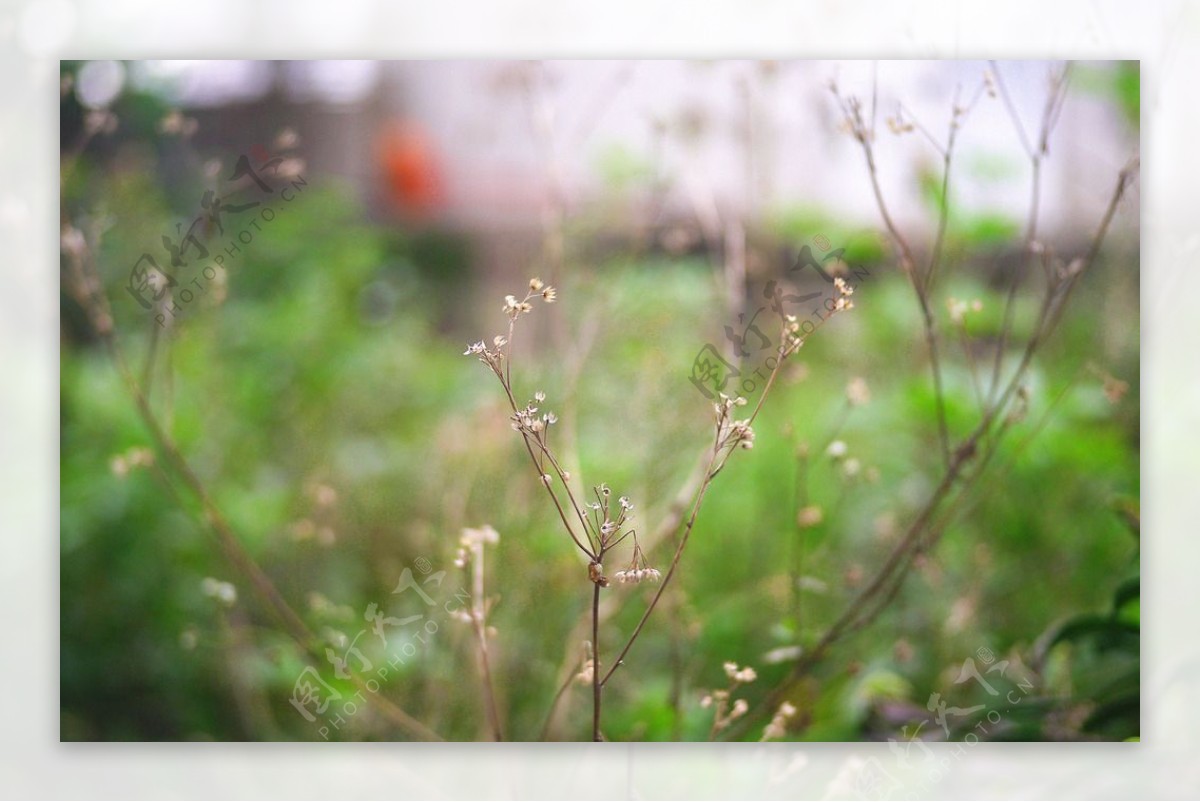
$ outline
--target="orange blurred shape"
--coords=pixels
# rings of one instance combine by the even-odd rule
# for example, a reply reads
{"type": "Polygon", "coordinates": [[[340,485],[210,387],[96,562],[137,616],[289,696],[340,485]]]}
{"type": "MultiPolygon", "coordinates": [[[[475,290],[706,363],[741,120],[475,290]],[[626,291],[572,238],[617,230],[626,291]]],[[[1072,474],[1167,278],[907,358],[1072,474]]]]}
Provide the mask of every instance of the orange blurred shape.
{"type": "Polygon", "coordinates": [[[420,126],[410,121],[394,121],[385,127],[378,141],[377,157],[383,172],[390,201],[403,213],[410,216],[425,217],[439,210],[444,203],[444,186],[439,161],[431,140],[420,126]]]}

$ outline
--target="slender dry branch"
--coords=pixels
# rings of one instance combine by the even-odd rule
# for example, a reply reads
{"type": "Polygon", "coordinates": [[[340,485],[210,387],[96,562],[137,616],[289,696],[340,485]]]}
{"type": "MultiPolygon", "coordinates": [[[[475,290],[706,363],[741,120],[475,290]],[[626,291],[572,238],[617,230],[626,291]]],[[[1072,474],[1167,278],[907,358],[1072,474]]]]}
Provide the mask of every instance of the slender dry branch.
{"type": "MultiPolygon", "coordinates": [[[[204,519],[222,554],[249,583],[255,595],[270,615],[303,652],[320,662],[324,657],[319,642],[269,578],[244,548],[204,484],[156,415],[127,361],[117,339],[110,307],[98,269],[93,262],[95,245],[63,220],[65,231],[74,231],[68,246],[64,246],[69,272],[65,286],[85,312],[97,337],[101,340],[159,455],[199,502],[204,519]]],[[[351,673],[351,680],[378,709],[397,726],[417,737],[426,740],[443,740],[439,735],[379,693],[369,691],[365,682],[356,674],[351,673]]],[[[172,486],[171,498],[188,513],[181,496],[172,486]]],[[[161,475],[170,482],[164,471],[161,475]]]]}
{"type": "MultiPolygon", "coordinates": [[[[472,584],[472,606],[470,614],[472,629],[475,635],[478,649],[481,683],[484,704],[493,740],[498,741],[504,740],[500,716],[495,694],[489,655],[488,636],[486,619],[487,613],[487,603],[485,597],[485,558],[484,553],[487,540],[485,536],[480,535],[472,539],[464,538],[464,545],[468,545],[472,584]]],[[[469,534],[480,530],[468,530],[469,534]]],[[[494,535],[495,531],[487,528],[494,535]]]]}
{"type": "MultiPolygon", "coordinates": [[[[805,340],[799,337],[794,319],[788,319],[780,337],[783,343],[779,350],[779,355],[755,407],[747,420],[739,422],[731,421],[730,412],[737,402],[726,397],[723,403],[717,405],[717,417],[716,434],[703,475],[703,479],[693,502],[690,515],[685,523],[669,568],[638,623],[604,677],[602,684],[607,683],[613,674],[621,665],[655,609],[674,575],[693,528],[705,496],[712,482],[724,467],[732,453],[739,446],[747,448],[753,444],[752,425],[757,418],[787,358],[802,346],[805,340]],[[749,437],[733,436],[738,431],[749,432],[749,437]]],[[[839,297],[835,312],[853,307],[847,300],[851,291],[838,279],[839,297]]],[[[810,337],[834,315],[822,319],[805,337],[810,337]]]]}
{"type": "Polygon", "coordinates": [[[556,711],[561,700],[565,695],[567,691],[577,678],[576,674],[568,672],[566,678],[560,685],[552,701],[547,715],[540,733],[539,740],[544,741],[549,740],[553,724],[556,711]]]}
{"type": "Polygon", "coordinates": [[[600,583],[593,583],[592,615],[592,632],[593,654],[592,680],[593,698],[593,708],[592,741],[597,742],[602,741],[600,726],[601,719],[603,683],[600,677],[601,668],[599,640],[599,610],[601,587],[600,583]]]}
{"type": "Polygon", "coordinates": [[[705,469],[705,477],[693,502],[691,512],[683,528],[682,535],[666,574],[635,628],[614,660],[608,672],[600,682],[601,686],[606,684],[617,669],[624,664],[624,660],[656,607],[660,598],[673,577],[695,522],[699,509],[715,475],[714,466],[718,456],[718,448],[714,445],[711,457],[705,469]]]}
{"type": "MultiPolygon", "coordinates": [[[[594,550],[583,544],[579,539],[570,523],[557,495],[549,483],[542,481],[557,511],[565,529],[575,544],[588,558],[595,559],[594,550]]],[[[506,375],[494,370],[501,382],[514,415],[519,415],[521,411],[518,406],[511,390],[511,385],[506,375]]],[[[528,435],[522,433],[522,441],[533,464],[539,475],[539,479],[545,475],[542,465],[535,454],[528,435]]],[[[569,477],[559,466],[556,460],[553,465],[559,477],[570,494],[570,488],[568,483],[569,477]]],[[[571,500],[575,511],[584,526],[586,535],[586,519],[571,495],[571,500]]]]}
{"type": "MultiPolygon", "coordinates": [[[[607,486],[596,487],[596,503],[589,504],[591,520],[570,489],[570,477],[563,469],[548,444],[548,428],[558,420],[548,412],[538,417],[538,408],[528,404],[523,410],[516,402],[511,383],[511,346],[517,318],[533,309],[529,301],[540,293],[545,300],[553,300],[556,292],[535,278],[530,281],[530,290],[522,300],[507,296],[504,310],[510,319],[508,337],[496,337],[491,348],[482,341],[468,347],[465,355],[476,355],[500,381],[513,413],[513,425],[522,437],[541,482],[546,486],[562,522],[573,542],[589,557],[588,576],[594,586],[591,609],[593,712],[593,739],[601,739],[602,689],[630,650],[658,604],[677,569],[708,488],[726,464],[734,448],[752,448],[754,435],[752,426],[776,380],[784,361],[836,313],[851,308],[852,289],[840,278],[834,280],[839,294],[832,311],[801,338],[799,322],[789,315],[783,324],[778,355],[759,400],[747,420],[733,420],[732,408],[747,404],[744,398],[734,399],[724,396],[716,408],[717,415],[713,442],[691,510],[665,578],[655,569],[647,568],[634,530],[621,531],[631,506],[625,498],[620,499],[621,510],[615,519],[610,516],[607,486]],[[610,584],[602,569],[606,554],[631,535],[634,539],[632,569],[616,573],[617,580],[663,579],[642,617],[605,675],[598,646],[601,615],[600,590],[610,584]],[[564,486],[570,504],[581,523],[589,545],[585,547],[575,532],[544,468],[548,463],[564,486]]],[[[547,729],[564,691],[559,689],[547,718],[547,729]]],[[[536,393],[535,401],[540,403],[545,396],[536,393]]]]}
{"type": "Polygon", "coordinates": [[[1001,416],[1017,393],[1033,358],[1055,327],[1070,293],[1080,277],[1088,272],[1097,257],[1120,202],[1137,174],[1139,163],[1135,157],[1119,172],[1116,185],[1084,257],[1062,271],[1058,283],[1047,288],[1035,332],[1026,343],[1021,358],[996,402],[987,408],[974,430],[954,451],[953,459],[934,490],[909,525],[904,535],[867,585],[851,599],[846,608],[816,641],[815,645],[800,656],[783,682],[776,686],[758,706],[725,735],[731,739],[744,734],[752,722],[772,711],[788,696],[795,684],[817,665],[834,645],[846,636],[870,625],[888,606],[888,602],[896,595],[916,556],[931,550],[973,494],[969,492],[977,485],[997,451],[1004,435],[1013,422],[1012,415],[1001,416]],[[956,486],[973,460],[978,464],[957,490],[956,486]],[[948,509],[942,508],[952,496],[948,509]]]}
{"type": "MultiPolygon", "coordinates": [[[[653,552],[659,544],[678,531],[689,508],[689,503],[694,497],[707,474],[707,462],[709,449],[705,448],[698,454],[696,463],[660,517],[659,523],[644,540],[646,552],[653,552]]],[[[553,699],[546,717],[542,740],[544,740],[569,685],[575,675],[572,666],[575,660],[574,645],[586,637],[590,610],[583,613],[573,627],[567,640],[568,644],[558,674],[566,676],[566,680],[553,699]]],[[[601,625],[623,608],[622,596],[610,596],[610,602],[602,602],[600,613],[601,625]]]]}
{"type": "Polygon", "coordinates": [[[989,391],[990,401],[995,402],[995,395],[1000,386],[1002,364],[1014,323],[1017,291],[1028,271],[1028,267],[1037,247],[1037,239],[1041,191],[1041,175],[1043,159],[1049,152],[1049,140],[1066,95],[1068,65],[1059,76],[1051,76],[1051,89],[1042,113],[1036,146],[1031,143],[1009,94],[998,66],[993,61],[992,68],[995,85],[1016,131],[1031,166],[1029,207],[1018,268],[1013,272],[1005,303],[1003,320],[993,362],[992,379],[989,391]]]}
{"type": "Polygon", "coordinates": [[[953,154],[958,134],[964,123],[966,118],[986,89],[986,83],[981,83],[971,100],[965,107],[959,105],[957,90],[954,98],[945,148],[938,148],[943,160],[943,166],[937,231],[927,271],[924,280],[924,290],[928,295],[934,282],[940,265],[948,227],[950,208],[950,178],[953,154]]]}
{"type": "Polygon", "coordinates": [[[846,124],[861,148],[866,162],[872,192],[885,226],[901,255],[901,268],[909,279],[921,310],[924,335],[929,356],[934,387],[940,448],[943,465],[950,466],[950,440],[946,416],[945,401],[935,321],[924,282],[912,249],[891,215],[880,184],[873,146],[874,133],[863,120],[861,105],[856,98],[844,99],[835,87],[833,92],[842,110],[846,124]]]}

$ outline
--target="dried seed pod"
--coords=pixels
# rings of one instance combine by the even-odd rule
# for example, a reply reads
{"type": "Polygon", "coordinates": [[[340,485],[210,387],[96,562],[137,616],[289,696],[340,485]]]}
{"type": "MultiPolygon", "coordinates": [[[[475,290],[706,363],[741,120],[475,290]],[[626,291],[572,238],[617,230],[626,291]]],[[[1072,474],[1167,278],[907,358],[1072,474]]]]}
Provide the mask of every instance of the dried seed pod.
{"type": "Polygon", "coordinates": [[[602,574],[603,568],[601,563],[593,562],[589,564],[588,570],[589,580],[601,587],[609,587],[609,579],[602,574]]]}

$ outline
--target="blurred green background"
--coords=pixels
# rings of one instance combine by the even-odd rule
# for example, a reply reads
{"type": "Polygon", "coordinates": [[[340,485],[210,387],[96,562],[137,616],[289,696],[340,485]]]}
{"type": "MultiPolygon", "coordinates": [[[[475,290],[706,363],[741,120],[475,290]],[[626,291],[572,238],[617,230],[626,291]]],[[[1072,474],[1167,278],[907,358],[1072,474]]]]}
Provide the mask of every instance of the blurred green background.
{"type": "MultiPolygon", "coordinates": [[[[580,669],[590,584],[508,421],[501,387],[463,346],[507,330],[500,303],[536,273],[557,284],[560,300],[520,320],[512,370],[519,401],[542,389],[561,419],[563,442],[587,485],[605,483],[634,502],[640,532],[653,531],[710,437],[711,404],[687,381],[693,358],[705,343],[721,344],[730,316],[717,257],[702,242],[675,248],[629,235],[618,207],[622,194],[660,179],[608,152],[595,166],[604,183],[597,202],[576,209],[562,224],[563,257],[492,270],[476,239],[435,222],[389,219],[343,179],[306,173],[307,186],[241,254],[225,280],[163,333],[125,290],[130,262],[194,212],[205,180],[188,142],[160,130],[171,104],[154,93],[127,90],[109,106],[122,127],[73,154],[88,115],[69,90],[63,97],[64,220],[105,223],[97,255],[121,344],[140,376],[155,339],[150,402],[249,552],[312,630],[329,645],[371,626],[363,612],[375,602],[395,618],[425,612],[434,626],[378,691],[448,740],[487,738],[471,629],[439,605],[470,580],[453,562],[463,527],[494,526],[501,540],[486,550],[492,668],[507,738],[537,740],[561,683],[580,669]],[[445,571],[435,609],[393,592],[403,570],[445,571]]],[[[1138,234],[1135,196],[1031,374],[1029,413],[1004,443],[976,504],[952,524],[878,621],[838,646],[797,691],[789,739],[909,739],[933,693],[969,714],[920,736],[957,738],[1001,709],[987,739],[1126,739],[1138,737],[1138,234]],[[968,658],[983,671],[990,655],[1010,670],[984,676],[1002,694],[1031,678],[1016,704],[1001,703],[980,683],[955,682],[968,658]]],[[[881,233],[810,204],[779,203],[747,222],[749,307],[797,248],[823,234],[868,273],[855,292],[856,309],[831,321],[802,350],[758,420],[755,449],[737,453],[711,488],[674,585],[606,693],[604,731],[611,740],[692,740],[708,738],[713,716],[700,699],[725,684],[724,661],[755,667],[759,678],[736,692],[754,704],[784,676],[797,647],[809,646],[870,576],[938,478],[935,413],[917,307],[881,233]],[[865,379],[870,401],[850,406],[846,386],[865,379]],[[840,461],[822,451],[834,436],[848,448],[840,461]],[[815,526],[797,523],[805,505],[822,509],[815,526]]],[[[384,740],[407,737],[374,707],[364,706],[324,735],[288,703],[307,664],[348,699],[357,689],[297,649],[214,545],[195,502],[184,490],[182,505],[138,455],[153,444],[112,364],[74,300],[63,294],[61,367],[61,737],[65,740],[384,740]]],[[[1003,272],[1019,247],[1021,220],[964,212],[951,218],[941,304],[950,430],[964,436],[978,414],[967,362],[943,311],[948,298],[981,300],[981,311],[966,316],[973,343],[994,343],[1003,316],[1003,272]]],[[[1119,66],[1079,71],[1073,92],[1097,94],[1136,138],[1136,73],[1119,66]]],[[[652,589],[618,586],[605,595],[623,601],[600,635],[605,655],[634,627],[652,589]]],[[[558,739],[590,737],[590,691],[571,682],[548,734],[558,739]]],[[[377,667],[410,641],[395,631],[386,647],[369,631],[358,644],[377,667]]],[[[1017,342],[1028,332],[1038,303],[1032,285],[1018,296],[1017,342]]],[[[1090,231],[1062,232],[1062,251],[1077,252],[1090,231]]],[[[667,541],[648,556],[664,572],[672,551],[667,541]]],[[[868,194],[864,171],[846,182],[868,194]]]]}

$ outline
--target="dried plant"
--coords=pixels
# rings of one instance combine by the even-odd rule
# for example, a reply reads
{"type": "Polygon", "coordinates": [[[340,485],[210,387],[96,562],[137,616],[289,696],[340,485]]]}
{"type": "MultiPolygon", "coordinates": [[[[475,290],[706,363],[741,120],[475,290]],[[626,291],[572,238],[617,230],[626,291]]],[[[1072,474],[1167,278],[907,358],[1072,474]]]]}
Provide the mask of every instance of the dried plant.
{"type": "MultiPolygon", "coordinates": [[[[154,450],[138,449],[114,460],[111,468],[119,474],[137,466],[149,466],[170,502],[186,515],[198,518],[206,531],[212,535],[219,553],[250,587],[253,596],[300,651],[319,663],[325,661],[324,645],[249,552],[198,473],[193,468],[160,413],[151,405],[150,390],[159,327],[152,324],[150,346],[141,381],[134,373],[118,335],[97,256],[105,229],[105,222],[97,217],[74,219],[63,204],[60,208],[60,237],[63,260],[62,286],[65,293],[79,305],[97,340],[103,345],[148,435],[154,450]]],[[[351,671],[349,678],[366,700],[399,729],[420,740],[443,741],[440,735],[382,694],[371,692],[363,678],[351,671]]],[[[116,130],[116,118],[111,112],[104,112],[95,124],[90,121],[82,139],[64,158],[59,192],[69,175],[92,136],[116,130]]],[[[237,598],[232,585],[205,583],[205,593],[226,600],[237,598]]],[[[168,117],[167,127],[191,124],[168,117]]]]}
{"type": "MultiPolygon", "coordinates": [[[[1027,415],[1028,391],[1024,383],[1031,362],[1053,332],[1077,284],[1094,263],[1120,201],[1138,173],[1136,157],[1119,172],[1109,203],[1084,254],[1067,262],[1037,239],[1041,168],[1067,87],[1067,70],[1052,76],[1036,143],[1031,145],[1006,93],[1001,75],[995,69],[985,74],[966,104],[955,101],[944,141],[939,141],[903,107],[887,124],[896,136],[919,132],[941,156],[942,170],[936,235],[927,257],[921,260],[892,215],[878,178],[874,99],[869,112],[858,98],[843,96],[835,84],[831,88],[843,116],[843,127],[860,146],[872,194],[896,253],[896,265],[909,282],[920,313],[933,391],[942,475],[887,557],[810,647],[797,650],[791,673],[751,712],[720,707],[729,697],[709,699],[718,706],[712,734],[735,739],[768,713],[773,716],[763,733],[763,739],[782,737],[797,708],[787,699],[795,686],[843,638],[870,625],[889,606],[917,558],[933,549],[949,524],[979,499],[978,488],[1007,433],[1027,415]],[[982,345],[973,340],[968,319],[981,310],[981,301],[945,298],[946,328],[935,296],[951,265],[944,264],[955,142],[973,107],[985,97],[1003,98],[1031,162],[1031,200],[1020,264],[1008,287],[1002,332],[987,369],[976,356],[982,345]],[[947,338],[962,351],[980,414],[969,431],[953,431],[948,420],[943,376],[947,338]],[[1013,339],[1015,299],[1019,287],[1034,260],[1042,263],[1043,297],[1032,335],[1025,342],[1014,365],[1005,370],[1005,356],[1013,339]]],[[[554,416],[539,412],[540,394],[521,408],[511,385],[510,347],[516,319],[527,312],[543,285],[535,279],[523,301],[510,296],[503,307],[510,318],[509,336],[496,338],[491,349],[481,342],[469,348],[500,380],[512,409],[514,428],[521,434],[538,476],[548,491],[566,533],[587,558],[592,591],[590,658],[583,671],[593,688],[593,739],[601,739],[602,690],[626,658],[674,576],[709,487],[735,450],[754,447],[754,423],[786,359],[803,344],[794,320],[784,320],[778,359],[751,413],[742,419],[735,412],[749,400],[722,395],[715,407],[713,437],[694,483],[685,484],[682,497],[691,499],[663,523],[666,532],[678,529],[677,545],[660,583],[634,629],[612,659],[602,660],[599,646],[600,594],[609,584],[602,564],[617,535],[623,539],[625,518],[612,522],[599,485],[596,491],[601,519],[588,519],[588,505],[581,505],[546,436],[554,416]]],[[[823,450],[848,479],[860,474],[862,463],[845,455],[845,444],[836,438],[844,416],[831,431],[823,450]]],[[[646,566],[642,546],[634,537],[634,565],[614,578],[659,578],[659,572],[646,566]]],[[[847,388],[846,412],[869,401],[869,387],[859,378],[847,388]]],[[[807,501],[797,506],[797,524],[803,528],[818,524],[825,512],[807,501]]],[[[850,288],[839,280],[837,312],[850,307],[850,288]]],[[[555,707],[570,683],[570,675],[551,706],[555,707]]],[[[797,458],[807,467],[808,451],[805,446],[797,458]]]]}
{"type": "Polygon", "coordinates": [[[700,707],[713,710],[713,721],[709,734],[709,740],[714,740],[718,734],[749,710],[749,704],[745,699],[733,697],[739,686],[748,684],[757,680],[757,673],[751,666],[740,667],[734,662],[728,661],[722,666],[729,683],[725,688],[717,689],[701,698],[700,707]]]}
{"type": "MultiPolygon", "coordinates": [[[[843,638],[870,625],[888,608],[917,559],[934,548],[950,524],[981,499],[980,485],[1007,434],[1027,416],[1028,402],[1027,373],[1036,355],[1051,337],[1076,287],[1094,264],[1121,201],[1139,173],[1139,159],[1135,156],[1121,169],[1097,227],[1082,255],[1067,260],[1038,239],[1042,163],[1049,153],[1051,136],[1066,94],[1070,67],[1052,74],[1035,141],[1030,140],[1005,88],[1002,76],[994,63],[966,104],[953,103],[946,140],[941,143],[904,111],[889,120],[889,129],[898,136],[920,131],[942,158],[942,191],[935,239],[927,261],[920,260],[895,221],[879,182],[874,144],[876,140],[874,99],[868,112],[860,99],[843,96],[835,82],[830,87],[843,117],[843,128],[860,146],[877,209],[896,252],[898,268],[908,278],[919,306],[932,376],[943,471],[935,486],[881,565],[810,647],[801,650],[785,680],[775,687],[753,711],[725,732],[728,738],[741,737],[754,722],[785,705],[796,686],[843,638]],[[996,344],[989,377],[973,356],[978,343],[971,343],[966,323],[968,313],[979,310],[979,303],[948,298],[946,304],[953,334],[960,341],[980,408],[978,418],[968,432],[952,432],[947,424],[942,369],[941,328],[932,298],[945,271],[942,264],[949,207],[950,178],[957,135],[974,105],[984,96],[1002,98],[1030,163],[1030,201],[1020,261],[1008,287],[1001,332],[996,344]],[[1013,338],[1016,294],[1035,260],[1042,265],[1042,296],[1033,331],[1020,349],[1015,365],[1005,372],[1005,358],[1013,338]]],[[[1045,417],[1032,428],[1035,434],[1044,423],[1045,417]]]]}
{"type": "MultiPolygon", "coordinates": [[[[1039,238],[1042,170],[1068,87],[1069,69],[1054,73],[1035,136],[1030,136],[1011,101],[999,71],[993,65],[964,104],[955,99],[944,139],[938,139],[903,105],[885,122],[894,136],[921,135],[939,156],[942,166],[934,240],[923,255],[897,223],[880,184],[876,148],[876,108],[831,86],[844,128],[860,149],[870,190],[894,252],[895,265],[911,287],[918,310],[933,393],[939,469],[936,482],[873,574],[863,573],[853,595],[811,643],[787,652],[790,673],[754,706],[734,694],[758,678],[754,669],[726,662],[727,687],[711,691],[700,703],[714,712],[709,738],[739,738],[766,720],[761,740],[778,740],[797,728],[797,687],[843,639],[873,624],[895,599],[914,565],[935,548],[948,527],[981,499],[984,479],[1000,472],[993,464],[1002,442],[1029,413],[1027,376],[1033,361],[1054,332],[1075,289],[1096,260],[1119,205],[1139,172],[1135,157],[1117,175],[1114,189],[1088,246],[1074,258],[1062,258],[1039,238]],[[955,267],[946,256],[955,147],[959,133],[984,97],[1003,102],[1030,166],[1030,198],[1019,263],[1006,289],[1000,336],[990,344],[973,335],[972,316],[981,310],[982,301],[942,296],[941,289],[955,267]],[[943,373],[960,348],[978,411],[968,427],[950,424],[943,373]],[[1031,335],[1016,345],[1015,311],[1019,289],[1036,273],[1039,265],[1042,297],[1031,335]]],[[[632,501],[603,482],[586,485],[566,468],[576,465],[572,443],[551,436],[560,422],[541,390],[526,396],[514,389],[512,359],[518,321],[541,303],[557,302],[557,288],[533,277],[523,295],[507,295],[501,307],[508,331],[465,349],[491,370],[505,394],[512,429],[520,435],[538,484],[546,490],[565,537],[583,559],[578,580],[590,594],[590,636],[579,659],[580,634],[569,643],[566,678],[552,700],[543,736],[547,736],[559,702],[576,683],[592,689],[591,738],[602,741],[604,690],[631,653],[675,576],[710,487],[735,452],[755,447],[755,423],[787,362],[825,321],[853,307],[853,289],[838,277],[832,311],[815,327],[803,329],[794,317],[781,318],[774,364],[757,400],[721,394],[712,408],[711,435],[697,459],[695,472],[668,503],[662,521],[639,537],[632,501]],[[603,592],[643,583],[654,589],[635,626],[604,651],[601,641],[603,592]]],[[[158,332],[153,326],[146,365],[140,381],[121,348],[96,260],[104,223],[71,220],[62,213],[63,288],[83,309],[98,340],[105,346],[154,448],[137,448],[113,458],[111,469],[120,476],[137,468],[151,470],[173,502],[186,511],[197,507],[218,548],[299,649],[321,661],[322,644],[244,547],[201,478],[194,471],[149,398],[158,332]]],[[[472,605],[456,614],[473,633],[486,726],[495,741],[504,737],[494,672],[495,630],[487,623],[494,602],[486,596],[485,546],[498,547],[499,533],[485,526],[463,530],[456,562],[472,588],[472,605]]],[[[808,496],[807,476],[815,458],[824,456],[845,481],[842,490],[870,473],[839,437],[852,408],[868,403],[872,391],[861,377],[847,385],[843,411],[817,448],[796,447],[799,487],[792,516],[798,529],[808,529],[838,516],[839,503],[824,507],[808,496]]],[[[736,220],[709,232],[711,242],[724,245],[729,302],[739,312],[746,291],[746,228],[736,220]]],[[[555,284],[562,278],[564,201],[557,185],[545,224],[545,261],[555,284]]],[[[379,693],[364,694],[392,722],[413,736],[433,740],[440,736],[379,693]]],[[[1106,397],[1119,398],[1129,386],[1091,363],[1085,369],[1101,379],[1106,397]]],[[[205,579],[205,593],[230,606],[238,597],[233,585],[205,579]]],[[[800,570],[795,562],[789,569],[794,611],[799,611],[800,570]]],[[[108,118],[95,118],[85,129],[87,139],[109,130],[108,118]]],[[[1038,433],[1058,401],[1054,399],[1018,450],[1038,433]]],[[[166,120],[164,133],[177,133],[195,121],[166,120]]],[[[85,141],[64,161],[64,177],[85,141]]],[[[554,152],[553,132],[546,132],[547,151],[554,152]]]]}
{"type": "Polygon", "coordinates": [[[477,643],[483,700],[492,736],[495,741],[503,740],[503,735],[499,710],[496,700],[489,651],[489,641],[495,634],[495,630],[487,624],[487,617],[493,601],[485,596],[485,546],[498,544],[500,538],[499,533],[488,524],[480,528],[466,528],[463,532],[455,559],[455,566],[468,571],[472,602],[470,609],[460,610],[456,616],[470,624],[477,643]]]}
{"type": "Polygon", "coordinates": [[[836,297],[827,316],[804,331],[794,315],[782,319],[776,358],[761,395],[748,416],[739,419],[734,410],[748,406],[747,398],[722,395],[714,408],[713,440],[706,451],[704,473],[665,575],[649,565],[634,528],[629,526],[633,505],[625,496],[612,505],[610,488],[604,483],[592,487],[593,501],[579,501],[569,473],[565,471],[550,442],[550,430],[559,420],[554,413],[540,411],[547,397],[540,390],[524,405],[519,404],[511,380],[511,355],[517,320],[532,311],[535,300],[554,302],[558,291],[533,277],[523,298],[507,295],[501,310],[509,319],[507,335],[495,335],[489,345],[483,340],[468,346],[463,355],[477,357],[499,381],[510,406],[512,428],[520,434],[537,477],[550,498],[566,535],[587,560],[587,579],[592,584],[591,623],[591,663],[586,669],[591,681],[593,698],[592,739],[602,741],[601,724],[603,689],[623,662],[656,608],[677,569],[709,487],[736,450],[753,448],[755,437],[753,425],[784,364],[816,330],[839,313],[853,308],[853,288],[840,278],[836,279],[836,297]],[[630,565],[612,575],[619,585],[661,581],[642,616],[614,658],[606,664],[600,657],[600,593],[612,584],[603,567],[606,556],[628,538],[633,541],[630,565]]]}

